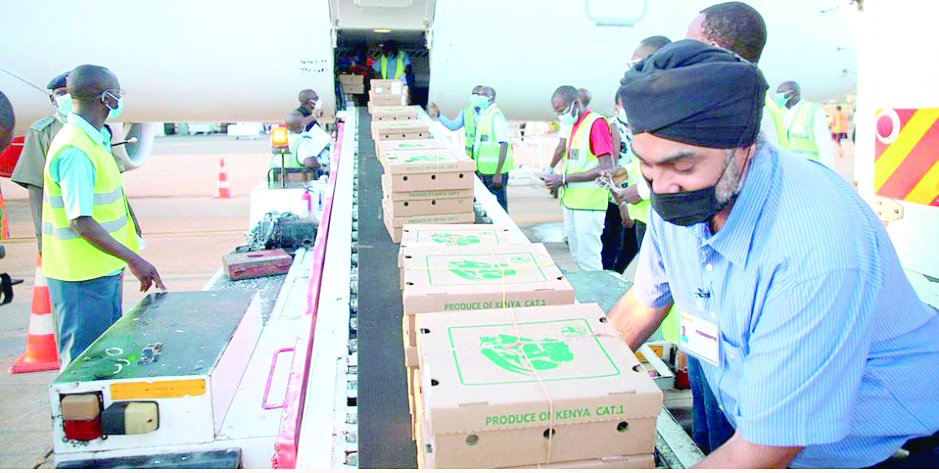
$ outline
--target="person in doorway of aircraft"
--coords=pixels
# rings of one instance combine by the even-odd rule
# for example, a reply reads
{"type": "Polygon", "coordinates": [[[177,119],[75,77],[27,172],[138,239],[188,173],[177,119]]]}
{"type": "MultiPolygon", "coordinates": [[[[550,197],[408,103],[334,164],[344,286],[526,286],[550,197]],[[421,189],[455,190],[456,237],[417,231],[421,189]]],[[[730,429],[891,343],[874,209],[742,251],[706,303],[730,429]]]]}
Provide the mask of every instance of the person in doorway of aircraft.
{"type": "Polygon", "coordinates": [[[12,181],[27,189],[39,249],[41,254],[41,218],[43,192],[43,170],[47,153],[52,140],[63,126],[72,108],[72,101],[66,86],[67,71],[51,79],[47,86],[50,91],[50,101],[55,109],[52,115],[38,120],[31,125],[26,137],[23,149],[11,176],[12,181]]]}
{"type": "Polygon", "coordinates": [[[407,85],[412,85],[407,82],[406,68],[412,64],[407,53],[400,51],[398,45],[394,40],[385,42],[382,46],[382,53],[372,66],[374,72],[378,79],[399,79],[407,85]]]}
{"type": "Polygon", "coordinates": [[[827,116],[823,108],[819,104],[801,99],[801,87],[794,81],[787,81],[780,84],[773,97],[775,105],[773,118],[776,126],[780,147],[810,160],[820,162],[832,170],[834,167],[834,154],[832,146],[827,116]]]}
{"type": "Polygon", "coordinates": [[[317,119],[322,118],[323,114],[322,107],[322,102],[317,93],[312,89],[304,89],[299,92],[298,97],[301,106],[294,110],[302,115],[302,124],[305,131],[310,131],[317,123],[317,119]]]}
{"type": "Polygon", "coordinates": [[[810,468],[919,467],[939,465],[939,337],[939,312],[920,301],[906,276],[884,226],[863,199],[836,173],[763,141],[758,135],[767,83],[755,64],[725,50],[688,39],[668,45],[628,71],[620,93],[633,134],[632,149],[651,188],[652,213],[633,288],[609,311],[610,320],[630,347],[637,350],[651,335],[673,305],[679,309],[689,342],[681,349],[701,361],[710,386],[736,430],[731,439],[710,454],[696,467],[729,468],[806,467],[810,468]],[[813,222],[812,232],[804,232],[805,221],[813,222]]]}
{"type": "Polygon", "coordinates": [[[472,89],[470,98],[467,104],[453,120],[449,119],[446,115],[441,114],[439,108],[435,103],[431,103],[428,109],[428,113],[431,118],[438,119],[448,129],[452,131],[463,129],[465,140],[465,149],[467,156],[472,157],[476,130],[479,119],[479,112],[480,108],[489,103],[489,99],[483,92],[484,86],[478,85],[472,89]]]}
{"type": "Polygon", "coordinates": [[[551,104],[560,121],[571,126],[571,132],[567,140],[562,174],[548,174],[542,177],[548,189],[560,189],[560,203],[562,208],[565,231],[573,258],[581,271],[602,271],[601,252],[602,248],[601,237],[610,192],[595,181],[602,171],[613,168],[613,146],[611,132],[607,122],[600,114],[590,111],[584,106],[577,90],[571,86],[561,86],[552,94],[551,104]]]}
{"type": "Polygon", "coordinates": [[[69,363],[121,317],[122,274],[126,266],[139,279],[141,292],[154,285],[161,290],[166,290],[155,267],[138,255],[142,243],[139,227],[124,193],[121,173],[110,149],[110,136],[104,128],[104,121],[119,116],[123,108],[123,92],[116,76],[102,66],[82,65],[69,72],[67,87],[74,106],[65,124],[50,145],[43,174],[44,198],[42,216],[43,275],[47,278],[52,306],[57,318],[57,337],[60,365],[64,371],[69,363]]]}

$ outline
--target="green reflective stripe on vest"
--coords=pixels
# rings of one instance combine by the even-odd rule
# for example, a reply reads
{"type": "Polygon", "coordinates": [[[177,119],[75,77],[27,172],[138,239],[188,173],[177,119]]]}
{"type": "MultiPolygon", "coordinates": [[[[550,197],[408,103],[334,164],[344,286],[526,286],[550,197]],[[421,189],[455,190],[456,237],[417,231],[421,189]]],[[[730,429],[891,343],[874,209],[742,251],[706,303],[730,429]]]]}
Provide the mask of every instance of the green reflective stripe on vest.
{"type": "Polygon", "coordinates": [[[474,107],[470,104],[464,109],[463,113],[464,123],[463,127],[465,136],[465,149],[468,157],[472,157],[476,131],[476,119],[474,107]]]}
{"type": "Polygon", "coordinates": [[[55,137],[50,147],[44,170],[44,194],[42,216],[43,275],[50,278],[68,281],[82,281],[109,275],[125,267],[125,262],[97,249],[72,230],[66,211],[61,187],[53,180],[49,172],[50,167],[59,157],[59,150],[71,145],[85,153],[95,169],[94,200],[91,217],[108,232],[110,236],[133,252],[137,252],[136,228],[130,216],[123,188],[121,175],[115,159],[107,149],[93,141],[78,127],[66,124],[55,137]]]}
{"type": "MultiPolygon", "coordinates": [[[[396,58],[396,65],[395,76],[391,79],[398,79],[402,76],[404,71],[403,58],[403,54],[399,52],[396,58]]],[[[381,75],[382,79],[388,79],[387,68],[387,55],[382,55],[380,60],[381,66],[381,75]]]]}
{"type": "MultiPolygon", "coordinates": [[[[42,225],[42,233],[45,235],[51,235],[55,238],[61,240],[68,240],[81,238],[81,236],[73,231],[72,231],[70,227],[58,228],[54,228],[52,224],[43,222],[42,225]]],[[[129,220],[126,215],[114,221],[106,222],[98,222],[101,227],[109,233],[120,230],[126,226],[129,220]]]]}
{"type": "MultiPolygon", "coordinates": [[[[478,140],[478,147],[475,148],[474,158],[476,161],[478,172],[483,175],[494,175],[497,169],[501,151],[501,144],[495,140],[493,126],[494,119],[496,115],[504,117],[503,113],[494,105],[492,105],[484,111],[480,111],[486,113],[479,123],[476,134],[476,140],[478,140]]],[[[506,157],[501,170],[503,174],[508,172],[514,168],[514,158],[511,144],[509,142],[506,157]]]]}
{"type": "MultiPolygon", "coordinates": [[[[591,171],[599,166],[599,160],[590,149],[590,131],[595,121],[603,117],[591,111],[584,119],[569,141],[565,165],[564,173],[568,175],[591,171]]],[[[588,182],[570,182],[560,190],[560,200],[562,205],[571,210],[606,210],[610,193],[593,181],[588,182]]]]}
{"type": "MultiPolygon", "coordinates": [[[[109,193],[101,194],[94,194],[94,205],[105,205],[113,203],[117,201],[123,197],[123,190],[119,188],[109,193]]],[[[48,197],[50,206],[54,209],[64,209],[65,207],[64,199],[61,197],[48,197]]]]}
{"type": "Polygon", "coordinates": [[[818,105],[814,103],[804,101],[797,105],[799,107],[790,125],[787,137],[788,141],[788,149],[792,152],[811,160],[819,161],[819,154],[813,130],[814,120],[814,113],[818,105]]]}
{"type": "Polygon", "coordinates": [[[768,113],[772,119],[774,124],[779,147],[783,149],[788,149],[788,140],[787,136],[788,132],[785,123],[785,107],[779,107],[774,100],[773,96],[767,91],[765,99],[765,104],[764,113],[768,113]]]}

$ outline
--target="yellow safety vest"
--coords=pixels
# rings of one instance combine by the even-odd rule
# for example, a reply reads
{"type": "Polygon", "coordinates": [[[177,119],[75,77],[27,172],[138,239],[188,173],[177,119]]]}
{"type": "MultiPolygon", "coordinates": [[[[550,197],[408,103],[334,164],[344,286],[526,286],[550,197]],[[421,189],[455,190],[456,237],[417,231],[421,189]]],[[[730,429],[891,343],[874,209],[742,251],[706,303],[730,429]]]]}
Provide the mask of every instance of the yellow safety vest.
{"type": "MultiPolygon", "coordinates": [[[[403,54],[399,52],[396,59],[396,68],[394,77],[391,79],[400,79],[404,72],[403,58],[403,54]]],[[[388,79],[387,68],[387,55],[382,55],[380,59],[381,73],[382,79],[388,79]]]]}
{"type": "Polygon", "coordinates": [[[289,156],[285,157],[284,166],[289,169],[300,169],[305,167],[297,154],[297,149],[302,140],[310,136],[305,133],[300,134],[290,133],[288,135],[288,148],[289,156]]]}
{"type": "Polygon", "coordinates": [[[476,124],[475,109],[470,103],[463,111],[464,119],[464,123],[463,127],[465,136],[465,149],[468,157],[472,157],[476,131],[476,124]]]}
{"type": "MultiPolygon", "coordinates": [[[[494,175],[498,167],[498,163],[501,152],[501,144],[495,140],[493,129],[493,123],[496,115],[502,116],[504,121],[504,114],[494,104],[485,110],[481,110],[481,113],[485,113],[478,126],[475,139],[479,140],[478,147],[475,148],[475,152],[473,156],[477,165],[477,171],[483,175],[494,175]]],[[[511,143],[509,143],[505,160],[501,170],[502,174],[507,173],[514,168],[514,158],[511,143]]]]}
{"type": "MultiPolygon", "coordinates": [[[[590,148],[590,133],[594,122],[604,117],[594,112],[590,112],[583,120],[577,130],[568,141],[568,148],[565,159],[565,168],[564,173],[568,175],[578,173],[587,172],[598,167],[599,161],[590,148]]],[[[561,187],[560,194],[560,200],[562,205],[571,210],[606,210],[609,199],[609,192],[594,181],[587,182],[568,182],[566,186],[561,187]]]]}
{"type": "Polygon", "coordinates": [[[785,124],[785,107],[781,107],[776,104],[772,95],[768,91],[766,94],[764,113],[768,113],[771,117],[774,123],[779,147],[783,149],[788,149],[788,145],[787,128],[785,124]]]}
{"type": "Polygon", "coordinates": [[[813,119],[815,110],[819,105],[804,100],[797,105],[798,109],[788,129],[787,138],[787,149],[810,160],[819,161],[819,153],[813,130],[814,121],[813,119]]]}
{"type": "Polygon", "coordinates": [[[44,194],[42,216],[43,275],[49,278],[67,281],[84,281],[108,275],[125,267],[126,262],[97,249],[70,228],[61,188],[52,178],[49,170],[52,163],[58,159],[58,151],[67,146],[74,146],[88,156],[96,172],[92,218],[106,230],[111,237],[135,253],[138,251],[135,226],[131,217],[123,189],[121,174],[115,160],[108,149],[92,141],[82,129],[67,123],[54,139],[50,147],[44,170],[44,194]]]}

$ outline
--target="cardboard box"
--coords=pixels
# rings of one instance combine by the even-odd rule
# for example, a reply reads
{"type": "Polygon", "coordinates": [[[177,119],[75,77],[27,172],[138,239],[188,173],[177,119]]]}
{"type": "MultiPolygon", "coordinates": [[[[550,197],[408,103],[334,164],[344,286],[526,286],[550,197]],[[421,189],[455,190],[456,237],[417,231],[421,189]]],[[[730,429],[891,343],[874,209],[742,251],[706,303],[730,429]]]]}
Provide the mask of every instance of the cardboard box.
{"type": "MultiPolygon", "coordinates": [[[[474,172],[477,164],[463,153],[454,151],[450,149],[436,148],[438,149],[408,150],[385,150],[380,160],[385,174],[397,175],[423,173],[474,172]]],[[[385,122],[392,126],[410,122],[385,122]]],[[[387,128],[377,129],[379,133],[386,134],[387,128]]]]}
{"type": "Polygon", "coordinates": [[[521,242],[513,242],[507,226],[485,224],[459,224],[457,225],[405,225],[402,229],[402,236],[400,249],[398,255],[398,268],[403,267],[404,259],[413,253],[416,248],[457,246],[458,247],[465,247],[477,245],[502,245],[514,243],[527,243],[527,241],[521,242]]]}
{"type": "Polygon", "coordinates": [[[418,446],[423,442],[423,421],[425,408],[423,399],[422,386],[422,372],[418,367],[414,372],[409,389],[411,393],[412,409],[412,437],[418,446]]]}
{"type": "Polygon", "coordinates": [[[379,96],[383,95],[390,96],[400,96],[404,94],[407,89],[400,79],[372,79],[370,82],[370,96],[379,96]]]}
{"type": "Polygon", "coordinates": [[[369,113],[373,113],[377,109],[382,107],[403,106],[407,105],[407,96],[370,96],[368,106],[369,113]]]}
{"type": "Polygon", "coordinates": [[[503,307],[503,303],[516,308],[574,303],[574,291],[555,264],[542,243],[493,247],[466,247],[416,248],[411,259],[405,261],[403,300],[404,313],[413,314],[429,312],[479,310],[503,307]]]}
{"type": "Polygon", "coordinates": [[[346,94],[364,94],[365,92],[364,76],[351,74],[339,74],[339,80],[342,91],[346,94]]]}
{"type": "Polygon", "coordinates": [[[425,191],[442,191],[458,189],[473,189],[474,171],[460,171],[458,172],[429,172],[389,175],[383,183],[383,191],[391,194],[404,192],[425,191]]]}
{"type": "Polygon", "coordinates": [[[386,189],[390,188],[390,183],[386,185],[386,181],[391,179],[382,174],[382,182],[383,198],[393,201],[416,200],[441,199],[467,199],[472,200],[474,197],[474,189],[465,188],[461,189],[435,190],[429,190],[402,192],[387,192],[386,189]]]}
{"type": "Polygon", "coordinates": [[[391,238],[396,243],[400,243],[402,235],[402,229],[405,224],[440,224],[463,223],[471,223],[475,221],[475,212],[471,212],[460,214],[446,214],[422,216],[400,217],[394,217],[391,211],[386,207],[387,201],[383,198],[383,220],[391,238]]]}
{"type": "Polygon", "coordinates": [[[582,469],[655,469],[655,458],[653,454],[641,454],[639,455],[617,456],[591,460],[586,460],[571,462],[563,462],[547,464],[530,465],[512,468],[514,469],[573,469],[577,470],[582,469]]]}
{"type": "Polygon", "coordinates": [[[372,138],[377,141],[394,140],[405,140],[426,139],[430,138],[429,127],[421,121],[415,120],[394,120],[390,121],[377,121],[372,123],[372,138]]]}
{"type": "Polygon", "coordinates": [[[438,199],[433,198],[427,199],[418,199],[392,200],[386,195],[386,205],[393,217],[426,216],[444,214],[455,214],[473,212],[473,197],[468,198],[438,199]]]}
{"type": "Polygon", "coordinates": [[[401,140],[379,141],[375,142],[376,150],[376,154],[380,161],[385,160],[385,153],[396,151],[415,151],[435,149],[447,149],[446,146],[433,139],[420,139],[418,140],[401,140]]]}
{"type": "Polygon", "coordinates": [[[400,121],[417,120],[420,108],[419,106],[391,106],[385,107],[376,108],[371,115],[372,122],[381,121],[400,121]]]}
{"type": "Polygon", "coordinates": [[[596,303],[540,307],[417,314],[416,321],[423,379],[423,400],[430,424],[428,431],[437,468],[497,468],[598,459],[614,456],[653,454],[657,417],[662,407],[663,394],[646,373],[636,371],[640,364],[596,303]]]}

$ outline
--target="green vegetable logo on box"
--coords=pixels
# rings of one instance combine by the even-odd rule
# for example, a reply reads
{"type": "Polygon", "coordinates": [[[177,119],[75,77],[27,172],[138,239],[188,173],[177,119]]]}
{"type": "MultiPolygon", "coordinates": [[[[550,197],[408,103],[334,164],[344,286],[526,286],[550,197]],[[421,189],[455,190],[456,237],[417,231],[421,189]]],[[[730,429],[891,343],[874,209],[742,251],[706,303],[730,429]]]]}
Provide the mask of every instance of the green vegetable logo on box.
{"type": "Polygon", "coordinates": [[[517,275],[517,271],[511,268],[510,264],[498,264],[494,265],[486,262],[467,260],[461,261],[450,261],[449,268],[451,272],[465,279],[472,281],[482,281],[498,279],[507,276],[517,275]]]}
{"type": "Polygon", "coordinates": [[[573,361],[574,357],[566,343],[555,339],[544,339],[538,342],[531,338],[510,336],[502,334],[495,336],[480,336],[481,353],[499,367],[507,371],[520,374],[532,374],[535,370],[542,371],[556,369],[563,363],[573,361]]]}
{"type": "Polygon", "coordinates": [[[464,235],[442,232],[438,233],[434,233],[431,238],[434,242],[448,245],[449,246],[464,246],[481,243],[481,241],[479,237],[475,235],[464,235]]]}

